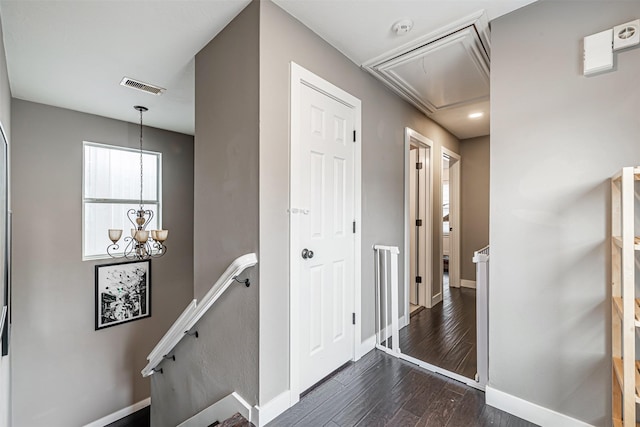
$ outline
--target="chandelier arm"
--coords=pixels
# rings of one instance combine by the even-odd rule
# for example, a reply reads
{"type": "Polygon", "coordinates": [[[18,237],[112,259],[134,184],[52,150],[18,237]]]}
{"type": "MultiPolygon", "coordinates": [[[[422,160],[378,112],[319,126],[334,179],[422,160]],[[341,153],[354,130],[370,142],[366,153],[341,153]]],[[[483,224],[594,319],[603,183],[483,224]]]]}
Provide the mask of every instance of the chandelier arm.
{"type": "Polygon", "coordinates": [[[125,237],[125,241],[128,243],[124,251],[124,257],[127,259],[135,259],[135,239],[132,237],[125,237]]]}
{"type": "Polygon", "coordinates": [[[147,225],[150,223],[154,216],[154,212],[151,210],[144,210],[145,214],[148,215],[148,219],[146,221],[143,226],[143,229],[146,229],[147,225]]]}
{"type": "Polygon", "coordinates": [[[136,230],[138,229],[138,225],[136,224],[135,220],[132,219],[132,215],[135,219],[135,215],[137,214],[137,210],[132,208],[127,211],[127,215],[126,213],[128,219],[136,230]]]}
{"type": "Polygon", "coordinates": [[[118,251],[119,247],[118,243],[114,243],[110,245],[108,245],[107,250],[107,254],[113,258],[117,258],[118,251]]]}
{"type": "Polygon", "coordinates": [[[166,252],[167,248],[164,244],[160,242],[154,241],[153,246],[152,244],[154,251],[155,249],[155,253],[152,252],[151,255],[152,258],[158,258],[163,256],[166,252]]]}

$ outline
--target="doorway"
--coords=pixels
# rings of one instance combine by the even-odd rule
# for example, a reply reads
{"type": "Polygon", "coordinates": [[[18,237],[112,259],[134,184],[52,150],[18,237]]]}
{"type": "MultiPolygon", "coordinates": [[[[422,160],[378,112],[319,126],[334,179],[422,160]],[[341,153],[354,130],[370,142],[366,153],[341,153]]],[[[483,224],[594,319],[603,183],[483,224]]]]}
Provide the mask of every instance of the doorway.
{"type": "Polygon", "coordinates": [[[440,231],[441,229],[440,278],[443,288],[447,285],[454,288],[459,288],[461,283],[460,278],[460,189],[460,155],[442,147],[441,172],[441,210],[440,214],[441,222],[440,231]]]}
{"type": "Polygon", "coordinates": [[[424,308],[430,308],[441,300],[441,293],[433,287],[432,237],[433,211],[432,171],[433,159],[432,141],[412,129],[405,128],[405,251],[406,255],[405,260],[405,291],[405,323],[409,323],[411,315],[424,308]]]}
{"type": "Polygon", "coordinates": [[[292,62],[291,76],[290,233],[290,377],[291,405],[299,400],[300,393],[314,385],[346,362],[357,358],[356,343],[360,342],[360,309],[361,218],[360,187],[361,154],[360,135],[361,104],[359,100],[292,62]]]}
{"type": "Polygon", "coordinates": [[[481,389],[482,385],[476,381],[477,361],[475,290],[460,289],[460,174],[461,156],[445,148],[436,151],[432,141],[407,127],[405,131],[405,277],[404,287],[406,322],[399,321],[399,356],[425,368],[481,389]]]}

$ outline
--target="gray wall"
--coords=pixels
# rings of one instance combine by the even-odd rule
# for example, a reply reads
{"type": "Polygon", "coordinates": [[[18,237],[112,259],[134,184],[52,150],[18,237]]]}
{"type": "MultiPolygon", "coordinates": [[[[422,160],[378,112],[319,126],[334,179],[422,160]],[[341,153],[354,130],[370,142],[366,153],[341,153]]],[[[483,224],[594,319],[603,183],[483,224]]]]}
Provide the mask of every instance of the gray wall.
{"type": "MultiPolygon", "coordinates": [[[[360,326],[363,341],[374,334],[374,273],[372,244],[379,243],[403,247],[403,161],[404,127],[409,126],[435,142],[434,158],[441,156],[441,145],[458,152],[458,140],[391,92],[311,31],[270,1],[262,1],[260,24],[260,282],[260,402],[262,406],[289,387],[289,320],[288,316],[289,262],[288,176],[289,162],[289,71],[291,60],[350,93],[362,101],[362,183],[363,222],[362,227],[362,301],[363,313],[360,326]]],[[[437,161],[434,166],[437,177],[440,165],[437,161]]],[[[435,200],[439,200],[439,188],[434,193],[435,200]]],[[[439,253],[439,247],[434,247],[434,253],[439,253]]]]}
{"type": "MultiPolygon", "coordinates": [[[[6,137],[10,142],[11,101],[11,95],[7,72],[6,56],[4,48],[1,23],[0,24],[0,121],[6,133],[6,137]]],[[[9,391],[10,379],[9,362],[11,354],[0,358],[0,427],[8,426],[10,417],[10,396],[9,391]]],[[[0,310],[4,303],[4,291],[0,288],[0,310]]]]}
{"type": "Polygon", "coordinates": [[[640,86],[637,79],[640,66],[640,47],[616,53],[615,71],[587,78],[582,76],[582,37],[640,17],[640,1],[540,1],[492,22],[490,237],[491,250],[490,337],[490,382],[492,387],[597,426],[610,425],[610,319],[609,284],[610,177],[622,167],[640,164],[640,86]]]}
{"type": "Polygon", "coordinates": [[[258,330],[250,331],[244,329],[249,325],[254,325],[257,317],[255,306],[246,303],[252,293],[256,293],[258,275],[255,267],[242,274],[242,278],[248,277],[251,281],[251,288],[238,284],[232,285],[196,325],[193,330],[198,332],[198,338],[184,337],[172,353],[177,360],[166,360],[160,366],[163,370],[162,374],[154,374],[151,378],[151,426],[156,427],[173,427],[203,410],[227,395],[235,391],[252,404],[257,404],[257,343],[254,342],[258,330]]]}
{"type": "Polygon", "coordinates": [[[482,248],[489,243],[489,172],[490,141],[489,136],[460,140],[461,171],[461,279],[476,281],[475,265],[472,261],[474,251],[482,248]]]}
{"type": "Polygon", "coordinates": [[[232,261],[243,254],[258,251],[258,154],[259,132],[258,114],[259,82],[258,48],[259,26],[258,1],[252,3],[206,46],[196,55],[195,110],[195,257],[194,262],[195,296],[200,299],[232,261]]]}
{"type": "MultiPolygon", "coordinates": [[[[94,330],[94,265],[113,261],[82,262],[81,234],[82,140],[134,147],[138,144],[139,127],[135,124],[14,99],[12,115],[13,157],[12,180],[13,184],[13,313],[12,348],[13,426],[20,427],[83,425],[149,397],[149,381],[141,377],[140,370],[145,366],[146,356],[191,299],[193,292],[193,140],[191,136],[145,127],[145,148],[163,152],[163,224],[170,232],[167,255],[152,262],[152,317],[98,331],[94,330]]],[[[129,106],[133,120],[137,120],[136,112],[129,106]]]]}
{"type": "MultiPolygon", "coordinates": [[[[196,56],[195,186],[194,287],[195,296],[200,300],[235,258],[258,250],[258,125],[259,67],[258,62],[259,2],[252,2],[196,56]]],[[[235,391],[251,404],[258,404],[258,300],[259,288],[257,266],[251,270],[252,284],[250,288],[239,285],[231,287],[198,325],[200,338],[185,340],[176,351],[177,362],[166,363],[167,373],[152,376],[152,426],[173,426],[235,391]]]]}

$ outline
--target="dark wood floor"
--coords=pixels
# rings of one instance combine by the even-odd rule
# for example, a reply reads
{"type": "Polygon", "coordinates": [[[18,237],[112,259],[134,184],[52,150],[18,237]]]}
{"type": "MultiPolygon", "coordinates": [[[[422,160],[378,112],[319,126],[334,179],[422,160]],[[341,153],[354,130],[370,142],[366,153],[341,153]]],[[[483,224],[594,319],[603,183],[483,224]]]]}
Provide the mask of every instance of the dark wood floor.
{"type": "Polygon", "coordinates": [[[459,374],[474,380],[477,369],[476,324],[476,303],[475,290],[466,288],[449,288],[447,282],[443,289],[443,302],[430,309],[421,310],[411,317],[410,324],[400,331],[400,347],[403,353],[431,364],[459,374]]]}
{"type": "Polygon", "coordinates": [[[106,426],[107,427],[150,427],[150,407],[148,406],[128,416],[106,426]]]}
{"type": "Polygon", "coordinates": [[[487,426],[504,427],[528,427],[534,425],[497,409],[484,405],[484,393],[457,382],[421,369],[407,362],[395,358],[377,350],[373,350],[356,363],[350,363],[305,394],[298,403],[267,425],[271,427],[302,426],[317,427],[359,426],[420,427],[483,427],[487,426]]]}

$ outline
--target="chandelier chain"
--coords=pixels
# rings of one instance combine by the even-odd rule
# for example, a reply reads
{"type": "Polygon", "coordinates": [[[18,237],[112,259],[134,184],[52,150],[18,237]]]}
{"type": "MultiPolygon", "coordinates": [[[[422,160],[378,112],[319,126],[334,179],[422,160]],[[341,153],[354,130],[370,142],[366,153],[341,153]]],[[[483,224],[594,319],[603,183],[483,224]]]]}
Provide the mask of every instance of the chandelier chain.
{"type": "Polygon", "coordinates": [[[143,112],[141,108],[140,111],[140,208],[142,211],[143,207],[143,154],[142,150],[143,138],[143,133],[142,126],[143,128],[142,116],[143,112]]]}
{"type": "Polygon", "coordinates": [[[124,237],[124,246],[121,250],[119,241],[122,236],[122,229],[108,229],[109,240],[113,243],[107,246],[107,254],[113,258],[123,257],[132,260],[144,260],[163,256],[166,252],[167,248],[165,244],[168,234],[168,230],[147,230],[147,226],[151,223],[154,217],[154,211],[150,209],[144,210],[144,175],[143,136],[143,112],[149,110],[143,106],[137,105],[133,107],[140,113],[139,153],[140,169],[140,204],[139,209],[131,208],[126,213],[127,218],[132,223],[131,236],[124,237]]]}

